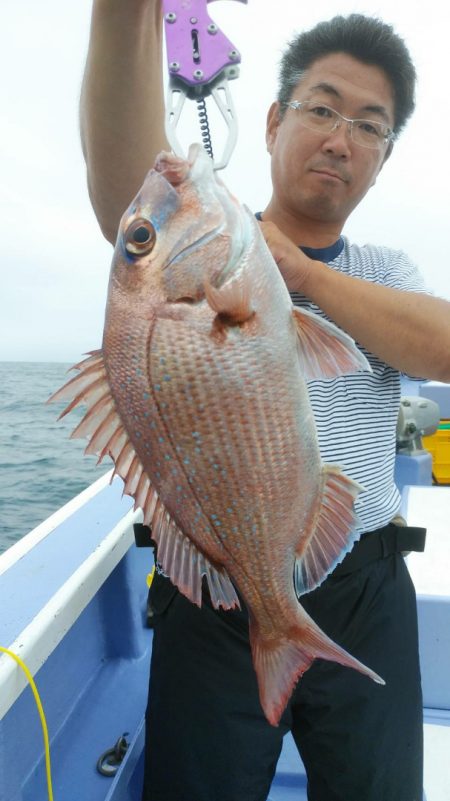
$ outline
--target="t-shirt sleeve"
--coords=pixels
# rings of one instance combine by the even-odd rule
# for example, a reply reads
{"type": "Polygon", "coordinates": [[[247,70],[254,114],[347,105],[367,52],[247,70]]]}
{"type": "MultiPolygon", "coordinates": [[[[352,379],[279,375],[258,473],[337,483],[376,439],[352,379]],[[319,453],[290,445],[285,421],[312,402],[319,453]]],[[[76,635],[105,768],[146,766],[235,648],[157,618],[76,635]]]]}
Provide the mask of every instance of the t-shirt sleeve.
{"type": "Polygon", "coordinates": [[[389,287],[404,291],[409,291],[430,294],[434,294],[426,285],[423,277],[418,268],[410,259],[406,254],[401,251],[390,251],[388,256],[385,260],[384,284],[389,287]]]}
{"type": "MultiPolygon", "coordinates": [[[[403,291],[409,291],[428,294],[434,294],[426,285],[423,277],[416,265],[412,262],[406,254],[401,251],[390,251],[390,257],[385,265],[386,269],[384,279],[385,285],[403,291]]],[[[401,374],[412,381],[422,382],[426,379],[422,377],[410,375],[402,372],[401,374]]]]}

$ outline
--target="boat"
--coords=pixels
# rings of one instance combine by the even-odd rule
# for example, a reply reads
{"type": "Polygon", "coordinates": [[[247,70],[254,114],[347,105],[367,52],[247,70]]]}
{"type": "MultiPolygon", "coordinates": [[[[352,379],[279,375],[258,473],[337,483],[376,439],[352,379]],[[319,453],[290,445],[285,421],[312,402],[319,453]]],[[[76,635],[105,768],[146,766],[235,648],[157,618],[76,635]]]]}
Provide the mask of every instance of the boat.
{"type": "MultiPolygon", "coordinates": [[[[152,641],[151,612],[147,607],[148,580],[153,564],[152,548],[137,547],[135,533],[142,524],[141,511],[133,511],[131,499],[122,495],[123,482],[107,473],[0,556],[0,728],[0,801],[81,801],[140,801],[143,772],[144,722],[152,641]],[[51,773],[42,729],[50,734],[51,773]],[[40,715],[30,680],[35,682],[42,706],[40,715]]],[[[424,795],[426,801],[449,801],[450,794],[450,585],[447,577],[450,560],[450,484],[432,485],[433,462],[430,454],[418,446],[417,438],[426,428],[415,418],[424,412],[424,399],[435,393],[444,417],[450,419],[450,386],[429,382],[415,386],[413,397],[405,395],[395,476],[402,493],[402,514],[410,525],[428,527],[426,553],[411,553],[406,559],[417,593],[424,706],[425,766],[424,795]]],[[[306,801],[306,774],[291,737],[286,736],[268,801],[306,801]]]]}

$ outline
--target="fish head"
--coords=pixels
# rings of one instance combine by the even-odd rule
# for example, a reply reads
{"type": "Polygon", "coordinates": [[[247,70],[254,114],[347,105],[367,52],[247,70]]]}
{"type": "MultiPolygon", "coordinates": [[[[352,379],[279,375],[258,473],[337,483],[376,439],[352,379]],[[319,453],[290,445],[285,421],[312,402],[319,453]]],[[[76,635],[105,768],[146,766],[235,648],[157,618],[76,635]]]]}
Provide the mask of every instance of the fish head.
{"type": "Polygon", "coordinates": [[[248,240],[248,217],[240,205],[216,176],[211,159],[200,145],[191,145],[187,160],[162,151],[147,175],[140,191],[123,216],[120,224],[111,271],[109,299],[115,296],[120,303],[135,304],[137,296],[145,299],[149,307],[167,302],[202,300],[205,296],[205,285],[219,285],[235,269],[248,240]]]}

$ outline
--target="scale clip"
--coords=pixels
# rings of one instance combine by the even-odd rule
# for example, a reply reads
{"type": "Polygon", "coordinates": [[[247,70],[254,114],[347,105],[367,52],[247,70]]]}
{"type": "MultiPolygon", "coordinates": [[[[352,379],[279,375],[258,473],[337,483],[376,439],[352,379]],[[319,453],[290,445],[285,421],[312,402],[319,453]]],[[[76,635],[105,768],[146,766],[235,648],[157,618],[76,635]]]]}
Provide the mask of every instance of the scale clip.
{"type": "Polygon", "coordinates": [[[169,77],[169,82],[165,122],[167,139],[175,154],[185,158],[176,131],[186,97],[197,102],[203,145],[213,160],[215,170],[222,169],[227,165],[236,144],[238,131],[235,111],[229,87],[229,81],[239,76],[240,53],[209,16],[207,6],[212,0],[163,0],[163,9],[169,77]],[[228,137],[221,157],[217,162],[214,158],[205,100],[210,94],[220,111],[228,129],[228,137]]]}

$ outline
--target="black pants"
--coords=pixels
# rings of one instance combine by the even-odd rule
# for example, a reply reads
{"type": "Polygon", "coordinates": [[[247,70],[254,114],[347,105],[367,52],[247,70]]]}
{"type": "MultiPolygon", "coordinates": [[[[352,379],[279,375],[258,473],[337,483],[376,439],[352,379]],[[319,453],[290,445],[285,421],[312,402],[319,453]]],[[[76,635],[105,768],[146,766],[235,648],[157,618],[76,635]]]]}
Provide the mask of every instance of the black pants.
{"type": "Polygon", "coordinates": [[[257,685],[249,651],[247,612],[214,611],[206,598],[201,611],[176,591],[166,578],[157,575],[150,596],[156,612],[147,721],[146,759],[143,801],[265,801],[275,772],[284,734],[291,730],[307,771],[309,801],[422,801],[422,703],[419,672],[415,592],[402,556],[394,553],[345,576],[330,576],[320,587],[302,598],[301,604],[326,633],[384,678],[387,686],[380,686],[353,670],[322,660],[316,660],[298,683],[278,728],[267,723],[259,703],[257,685]]]}

